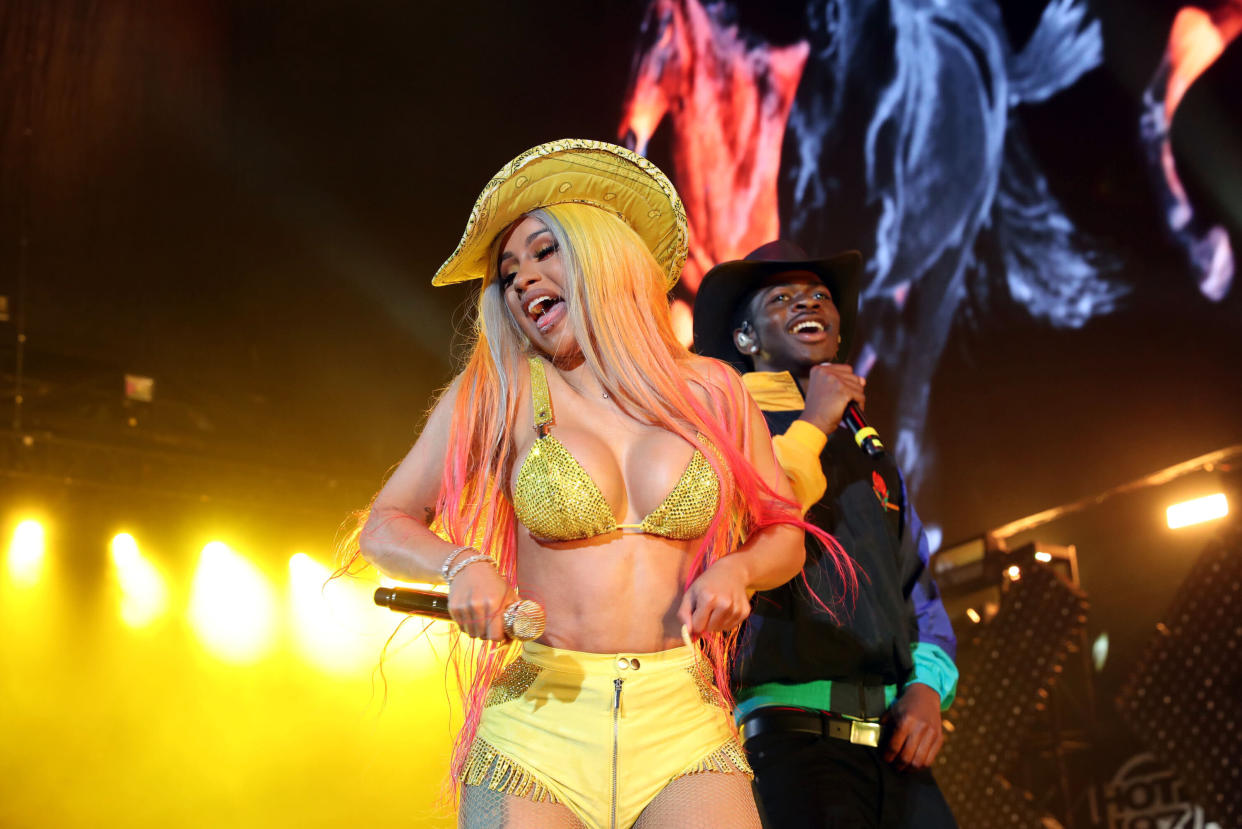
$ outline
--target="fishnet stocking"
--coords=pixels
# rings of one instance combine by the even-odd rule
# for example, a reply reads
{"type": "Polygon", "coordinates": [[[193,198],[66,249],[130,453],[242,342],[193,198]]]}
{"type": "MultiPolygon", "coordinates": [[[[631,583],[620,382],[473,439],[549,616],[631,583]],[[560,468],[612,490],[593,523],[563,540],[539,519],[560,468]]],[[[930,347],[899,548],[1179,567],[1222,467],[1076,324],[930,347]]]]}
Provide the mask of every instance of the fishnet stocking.
{"type": "MultiPolygon", "coordinates": [[[[749,778],[742,773],[730,774],[705,772],[683,776],[671,781],[641,813],[632,829],[759,829],[760,822],[749,778]]],[[[463,786],[458,821],[458,829],[587,829],[566,805],[537,801],[493,791],[485,786],[463,786]]]]}
{"type": "Polygon", "coordinates": [[[749,778],[742,773],[728,774],[705,772],[683,776],[671,781],[642,812],[634,825],[634,829],[759,829],[760,821],[749,778]]]}
{"type": "Polygon", "coordinates": [[[547,802],[538,802],[528,799],[496,792],[484,786],[463,786],[458,817],[458,829],[585,829],[584,825],[566,805],[547,802]]]}

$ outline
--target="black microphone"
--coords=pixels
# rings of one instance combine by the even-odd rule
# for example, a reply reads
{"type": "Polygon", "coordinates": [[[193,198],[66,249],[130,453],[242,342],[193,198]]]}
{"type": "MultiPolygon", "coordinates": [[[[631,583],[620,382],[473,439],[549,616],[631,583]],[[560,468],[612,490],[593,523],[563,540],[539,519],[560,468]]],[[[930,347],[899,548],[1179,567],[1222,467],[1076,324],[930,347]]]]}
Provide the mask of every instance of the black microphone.
{"type": "MultiPolygon", "coordinates": [[[[440,620],[451,620],[447,595],[440,592],[407,588],[391,588],[379,587],[374,594],[375,605],[387,607],[395,611],[440,620]]],[[[518,599],[503,611],[503,628],[505,635],[512,639],[527,641],[541,637],[546,627],[545,611],[537,602],[527,599],[518,599]]]]}
{"type": "Polygon", "coordinates": [[[857,444],[868,457],[878,458],[884,455],[884,447],[875,429],[867,424],[860,409],[852,399],[846,406],[842,418],[842,422],[847,428],[857,444]]]}
{"type": "Polygon", "coordinates": [[[374,599],[375,605],[384,606],[396,611],[442,620],[451,620],[448,609],[448,597],[444,593],[406,588],[387,588],[381,587],[376,589],[374,599]]]}

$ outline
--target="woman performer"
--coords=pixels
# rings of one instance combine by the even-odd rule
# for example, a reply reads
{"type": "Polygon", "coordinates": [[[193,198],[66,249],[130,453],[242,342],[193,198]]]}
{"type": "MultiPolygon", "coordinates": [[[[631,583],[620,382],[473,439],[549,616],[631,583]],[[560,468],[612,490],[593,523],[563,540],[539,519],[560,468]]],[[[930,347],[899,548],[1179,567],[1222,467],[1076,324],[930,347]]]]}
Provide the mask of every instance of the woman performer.
{"type": "Polygon", "coordinates": [[[455,747],[451,772],[460,786],[459,826],[758,827],[746,763],[726,710],[728,656],[753,592],[779,586],[799,572],[803,562],[803,527],[761,417],[734,373],[681,347],[671,327],[666,294],[680,273],[687,251],[685,212],[669,180],[646,159],[603,141],[565,140],[537,146],[509,163],[490,181],[477,201],[457,250],[432,279],[434,286],[481,279],[474,344],[465,367],[437,402],[417,442],[375,499],[360,538],[361,556],[397,579],[448,582],[450,615],[477,646],[470,649],[463,729],[455,747]],[[506,644],[505,617],[520,595],[545,606],[547,630],[517,655],[506,644]],[[703,641],[688,647],[685,632],[703,641]]]}

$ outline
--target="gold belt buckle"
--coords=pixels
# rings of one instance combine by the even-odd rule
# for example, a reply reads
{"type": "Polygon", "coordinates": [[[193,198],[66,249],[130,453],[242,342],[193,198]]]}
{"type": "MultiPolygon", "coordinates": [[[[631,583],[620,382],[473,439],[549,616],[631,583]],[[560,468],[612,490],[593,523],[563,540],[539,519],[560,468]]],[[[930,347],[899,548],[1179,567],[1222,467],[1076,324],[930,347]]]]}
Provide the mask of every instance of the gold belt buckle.
{"type": "Polygon", "coordinates": [[[877,722],[867,722],[851,720],[849,741],[853,744],[868,746],[878,748],[880,742],[881,724],[877,722]]]}

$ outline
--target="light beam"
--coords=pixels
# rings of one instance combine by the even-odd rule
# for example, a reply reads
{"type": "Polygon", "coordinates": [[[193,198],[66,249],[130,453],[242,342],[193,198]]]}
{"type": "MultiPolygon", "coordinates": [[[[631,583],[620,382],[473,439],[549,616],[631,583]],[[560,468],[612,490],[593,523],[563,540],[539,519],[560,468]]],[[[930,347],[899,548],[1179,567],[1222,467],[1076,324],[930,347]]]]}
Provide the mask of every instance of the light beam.
{"type": "Polygon", "coordinates": [[[261,572],[250,562],[221,542],[214,541],[204,546],[193,582],[189,612],[190,622],[210,652],[225,661],[237,663],[252,663],[264,656],[272,647],[275,631],[275,606],[272,588],[261,572]]]}
{"type": "Polygon", "coordinates": [[[120,612],[123,622],[131,628],[141,628],[152,624],[164,615],[168,604],[168,592],[164,578],[152,562],[142,555],[134,538],[129,533],[121,533],[114,537],[111,543],[111,557],[121,592],[120,612]]]}
{"type": "Polygon", "coordinates": [[[41,523],[34,520],[27,520],[20,523],[15,529],[8,555],[8,566],[11,579],[18,587],[32,587],[39,581],[43,570],[45,554],[45,532],[41,523]]]}

